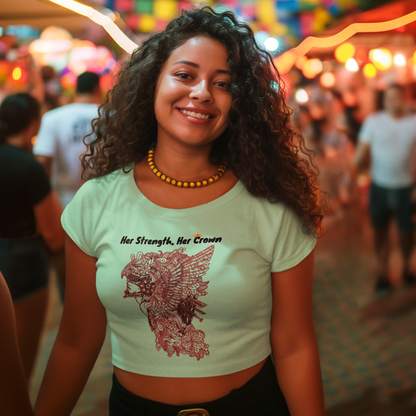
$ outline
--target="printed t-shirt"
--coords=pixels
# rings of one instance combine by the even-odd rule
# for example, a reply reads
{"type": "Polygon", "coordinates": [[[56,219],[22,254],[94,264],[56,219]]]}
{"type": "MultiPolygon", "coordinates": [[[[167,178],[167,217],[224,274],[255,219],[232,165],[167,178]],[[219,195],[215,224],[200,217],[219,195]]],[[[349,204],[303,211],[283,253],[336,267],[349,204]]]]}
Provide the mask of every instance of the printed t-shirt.
{"type": "Polygon", "coordinates": [[[270,273],[287,270],[295,266],[311,252],[316,242],[316,237],[304,234],[299,218],[283,204],[274,204],[251,195],[240,180],[230,191],[209,203],[186,209],[167,209],[154,204],[145,197],[136,186],[133,170],[126,173],[121,169],[103,177],[91,180],[82,186],[63,214],[62,223],[69,236],[85,253],[98,259],[96,281],[97,293],[106,310],[111,335],[113,364],[124,370],[151,376],[170,377],[205,377],[229,374],[254,366],[270,354],[270,325],[272,302],[270,273]]]}

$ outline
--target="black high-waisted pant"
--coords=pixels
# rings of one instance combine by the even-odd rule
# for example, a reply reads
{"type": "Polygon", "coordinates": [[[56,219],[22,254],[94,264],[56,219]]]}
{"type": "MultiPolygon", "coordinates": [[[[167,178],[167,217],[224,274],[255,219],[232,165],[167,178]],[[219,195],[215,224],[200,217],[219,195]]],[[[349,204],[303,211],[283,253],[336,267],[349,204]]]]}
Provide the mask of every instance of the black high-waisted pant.
{"type": "Polygon", "coordinates": [[[241,387],[233,390],[228,395],[210,402],[178,406],[153,401],[137,396],[123,388],[118,382],[113,374],[113,384],[110,396],[110,416],[177,416],[181,410],[196,408],[201,408],[207,410],[211,416],[290,416],[286,402],[278,384],[273,363],[269,356],[262,368],[257,374],[241,387]]]}

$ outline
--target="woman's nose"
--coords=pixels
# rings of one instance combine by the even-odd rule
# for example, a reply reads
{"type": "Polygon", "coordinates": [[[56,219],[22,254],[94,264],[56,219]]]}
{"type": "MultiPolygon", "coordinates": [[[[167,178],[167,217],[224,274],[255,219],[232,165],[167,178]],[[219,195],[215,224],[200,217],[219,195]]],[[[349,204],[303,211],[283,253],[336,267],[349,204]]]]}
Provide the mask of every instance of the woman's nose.
{"type": "Polygon", "coordinates": [[[194,100],[199,100],[205,102],[209,102],[213,99],[212,98],[207,82],[203,79],[202,81],[194,86],[193,87],[191,92],[190,93],[190,98],[194,100]]]}

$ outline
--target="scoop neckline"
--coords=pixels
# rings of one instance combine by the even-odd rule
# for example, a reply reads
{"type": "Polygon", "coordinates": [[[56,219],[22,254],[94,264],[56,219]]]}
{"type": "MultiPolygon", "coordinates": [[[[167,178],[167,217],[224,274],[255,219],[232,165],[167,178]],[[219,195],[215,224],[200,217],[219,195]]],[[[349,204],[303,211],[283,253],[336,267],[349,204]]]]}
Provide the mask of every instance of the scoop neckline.
{"type": "Polygon", "coordinates": [[[245,186],[240,179],[236,183],[232,188],[222,195],[215,199],[206,203],[192,207],[186,208],[167,208],[156,204],[147,198],[141,191],[135,182],[134,173],[134,164],[130,165],[131,169],[128,174],[128,184],[141,207],[152,212],[172,216],[177,216],[198,214],[215,209],[229,202],[242,192],[245,188],[245,186]]]}

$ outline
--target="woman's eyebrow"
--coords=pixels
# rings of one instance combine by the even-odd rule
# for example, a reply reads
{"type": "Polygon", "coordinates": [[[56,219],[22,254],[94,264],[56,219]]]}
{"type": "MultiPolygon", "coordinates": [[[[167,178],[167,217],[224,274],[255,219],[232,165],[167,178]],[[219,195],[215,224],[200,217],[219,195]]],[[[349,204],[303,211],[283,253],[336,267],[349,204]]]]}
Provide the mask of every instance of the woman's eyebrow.
{"type": "MultiPolygon", "coordinates": [[[[180,64],[185,64],[196,68],[200,68],[200,65],[197,64],[193,62],[185,60],[181,60],[174,63],[173,65],[180,64]]],[[[231,73],[229,70],[219,69],[214,72],[216,73],[221,73],[229,75],[231,75],[231,73]]]]}

